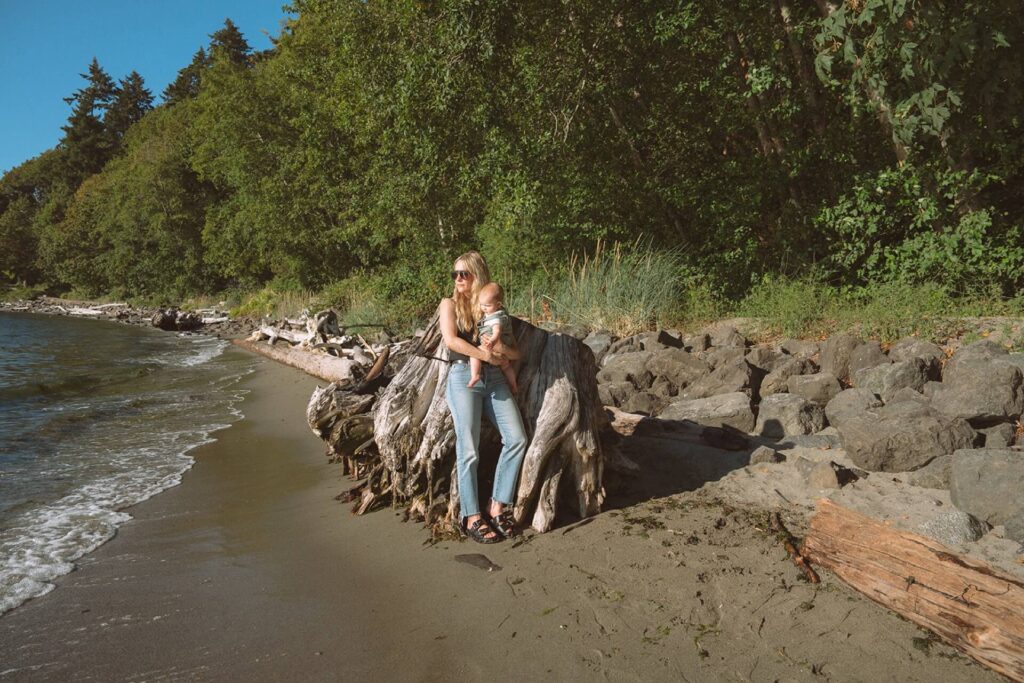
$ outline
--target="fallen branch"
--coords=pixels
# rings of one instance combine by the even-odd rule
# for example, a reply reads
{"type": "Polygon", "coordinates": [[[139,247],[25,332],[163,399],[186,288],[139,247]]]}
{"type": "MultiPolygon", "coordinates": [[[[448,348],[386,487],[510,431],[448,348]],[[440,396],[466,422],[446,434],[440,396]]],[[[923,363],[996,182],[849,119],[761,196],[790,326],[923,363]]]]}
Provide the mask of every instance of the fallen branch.
{"type": "Polygon", "coordinates": [[[795,565],[800,568],[809,582],[816,585],[820,580],[817,574],[804,557],[798,550],[796,546],[796,541],[784,524],[778,512],[772,512],[769,516],[769,526],[773,532],[777,534],[783,545],[792,558],[795,565]]]}

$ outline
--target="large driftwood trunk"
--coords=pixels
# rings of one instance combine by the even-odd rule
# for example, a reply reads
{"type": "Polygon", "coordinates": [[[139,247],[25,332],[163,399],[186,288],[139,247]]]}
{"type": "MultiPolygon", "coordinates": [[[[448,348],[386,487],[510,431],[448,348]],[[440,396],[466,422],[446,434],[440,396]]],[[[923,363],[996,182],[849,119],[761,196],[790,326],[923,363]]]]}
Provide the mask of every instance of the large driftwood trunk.
{"type": "MultiPolygon", "coordinates": [[[[547,332],[515,318],[512,327],[522,354],[518,372],[518,403],[530,442],[518,482],[514,512],[518,522],[540,531],[550,530],[561,508],[576,518],[598,513],[603,499],[602,477],[604,462],[599,433],[607,421],[598,397],[594,356],[588,347],[572,337],[547,332]]],[[[385,500],[437,529],[451,526],[459,517],[459,494],[455,475],[455,442],[452,420],[445,395],[449,364],[435,318],[423,337],[418,353],[409,357],[374,402],[372,412],[374,449],[362,445],[359,452],[334,452],[341,459],[354,458],[353,473],[367,479],[359,488],[355,512],[362,512],[385,500]]],[[[328,441],[335,427],[322,417],[333,410],[346,412],[337,387],[313,395],[309,411],[310,424],[328,441]]],[[[485,475],[500,447],[495,429],[489,429],[485,419],[481,447],[481,476],[485,475]]],[[[352,422],[352,415],[338,419],[352,422]]]]}
{"type": "Polygon", "coordinates": [[[981,562],[955,554],[931,539],[894,530],[877,521],[823,499],[811,523],[811,530],[805,539],[803,550],[815,563],[828,568],[847,583],[874,600],[938,635],[944,640],[983,664],[1014,680],[1024,681],[1024,583],[994,570],[981,562]]]}

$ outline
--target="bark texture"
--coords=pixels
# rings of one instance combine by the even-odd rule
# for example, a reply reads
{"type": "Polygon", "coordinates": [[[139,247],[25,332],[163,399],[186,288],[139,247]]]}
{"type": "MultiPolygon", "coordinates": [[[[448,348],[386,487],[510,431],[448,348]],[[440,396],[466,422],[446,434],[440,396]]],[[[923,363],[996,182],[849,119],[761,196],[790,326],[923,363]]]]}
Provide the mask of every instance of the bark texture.
{"type": "Polygon", "coordinates": [[[983,562],[955,554],[931,539],[892,529],[877,521],[826,500],[821,500],[802,549],[814,562],[831,570],[840,578],[870,598],[929,630],[974,659],[1013,680],[1024,681],[1024,584],[987,566],[983,562]]]}
{"type": "MultiPolygon", "coordinates": [[[[357,420],[352,408],[360,389],[349,391],[335,384],[314,394],[307,412],[311,427],[329,443],[329,455],[345,461],[352,473],[366,480],[353,490],[354,512],[361,513],[387,501],[394,507],[404,508],[408,517],[422,520],[436,530],[451,528],[458,518],[459,498],[455,469],[455,438],[446,396],[446,382],[450,367],[435,317],[414,353],[395,357],[393,379],[377,392],[367,415],[372,419],[372,442],[353,447],[365,433],[366,422],[357,420]]],[[[595,360],[590,349],[573,337],[545,331],[515,318],[511,326],[522,356],[518,372],[519,393],[517,401],[530,442],[519,478],[514,513],[517,523],[543,532],[550,529],[561,511],[572,517],[586,517],[599,513],[604,495],[602,484],[604,458],[599,434],[608,421],[598,398],[595,360]]],[[[492,471],[501,444],[485,418],[481,438],[481,477],[492,471]]]]}

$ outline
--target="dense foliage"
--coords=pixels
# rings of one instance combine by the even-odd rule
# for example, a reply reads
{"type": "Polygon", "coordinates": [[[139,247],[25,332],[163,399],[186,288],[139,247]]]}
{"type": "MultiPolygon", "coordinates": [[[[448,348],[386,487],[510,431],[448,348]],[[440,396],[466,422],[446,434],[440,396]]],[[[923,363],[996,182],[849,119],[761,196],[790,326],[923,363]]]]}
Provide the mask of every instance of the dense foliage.
{"type": "Polygon", "coordinates": [[[939,282],[957,291],[982,286],[1009,294],[1022,283],[1024,214],[1021,203],[1024,64],[1013,55],[1024,43],[1024,18],[1011,0],[953,3],[916,0],[780,0],[724,3],[604,0],[512,3],[487,0],[376,3],[353,0],[295,0],[289,22],[270,50],[256,54],[229,20],[187,64],[156,106],[137,73],[115,83],[94,60],[82,88],[68,98],[72,109],[61,144],[0,178],[0,275],[77,292],[160,298],[266,285],[327,290],[350,299],[369,294],[413,314],[428,310],[448,286],[443,277],[454,255],[473,247],[485,252],[497,277],[513,286],[553,281],[574,255],[593,251],[602,241],[652,245],[671,254],[680,278],[737,297],[768,275],[794,276],[811,271],[833,285],[939,282]]]}

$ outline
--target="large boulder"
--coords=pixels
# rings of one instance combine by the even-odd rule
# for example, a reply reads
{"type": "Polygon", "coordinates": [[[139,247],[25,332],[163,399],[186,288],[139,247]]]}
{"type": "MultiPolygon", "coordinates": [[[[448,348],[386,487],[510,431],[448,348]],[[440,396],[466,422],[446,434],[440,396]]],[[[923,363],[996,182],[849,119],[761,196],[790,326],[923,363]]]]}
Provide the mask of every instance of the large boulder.
{"type": "Polygon", "coordinates": [[[715,369],[723,365],[735,363],[745,357],[746,353],[744,347],[732,346],[724,347],[712,347],[698,356],[711,367],[710,368],[715,369]]]}
{"type": "Polygon", "coordinates": [[[935,458],[972,445],[976,434],[965,420],[945,416],[918,402],[909,401],[887,405],[879,409],[845,419],[837,425],[843,446],[851,460],[859,467],[871,471],[901,472],[917,469],[935,458]]]}
{"type": "Polygon", "coordinates": [[[919,358],[925,361],[927,367],[930,380],[939,380],[942,362],[946,358],[943,350],[935,344],[916,338],[911,337],[900,340],[890,348],[888,356],[894,362],[909,360],[919,358]]]}
{"type": "Polygon", "coordinates": [[[854,350],[863,343],[861,339],[847,333],[841,333],[831,337],[826,341],[821,350],[819,363],[821,371],[830,373],[842,381],[846,381],[850,374],[850,359],[854,350]]]}
{"type": "Polygon", "coordinates": [[[789,393],[801,396],[823,406],[843,390],[835,376],[827,372],[821,372],[809,375],[799,375],[791,376],[788,381],[789,393]]]}
{"type": "Polygon", "coordinates": [[[790,360],[789,356],[775,349],[765,346],[755,346],[747,352],[745,359],[750,365],[761,370],[765,373],[769,373],[779,365],[790,360]]]}
{"type": "Polygon", "coordinates": [[[583,343],[589,347],[594,353],[596,363],[599,367],[604,356],[608,351],[614,341],[614,336],[610,332],[603,330],[598,330],[590,333],[583,339],[583,343]]]}
{"type": "Polygon", "coordinates": [[[755,433],[765,436],[779,438],[786,436],[809,434],[819,431],[824,427],[824,411],[823,407],[802,397],[787,393],[777,393],[764,398],[761,402],[755,427],[755,433]]]}
{"type": "Polygon", "coordinates": [[[759,372],[740,357],[734,362],[719,366],[712,372],[704,376],[680,391],[680,397],[686,399],[704,398],[710,396],[741,391],[750,395],[756,392],[755,379],[760,377],[759,372]]]}
{"type": "Polygon", "coordinates": [[[1010,449],[984,449],[961,449],[954,454],[950,471],[950,493],[953,504],[958,508],[994,526],[1004,523],[1024,508],[1024,453],[1010,449]]]}
{"type": "Polygon", "coordinates": [[[710,372],[709,366],[702,360],[680,348],[667,348],[650,353],[647,358],[646,369],[656,378],[664,378],[677,389],[681,389],[689,385],[710,372]]]}
{"type": "Polygon", "coordinates": [[[598,394],[602,404],[622,408],[637,391],[636,387],[630,381],[616,381],[614,382],[606,382],[598,384],[598,394]]]}
{"type": "Polygon", "coordinates": [[[830,425],[838,427],[841,423],[850,418],[862,415],[869,410],[881,407],[883,405],[881,401],[872,391],[862,388],[852,388],[840,392],[826,404],[825,409],[826,417],[830,425]]]}
{"type": "Polygon", "coordinates": [[[981,355],[986,349],[982,349],[964,357],[958,357],[963,352],[958,352],[944,369],[942,385],[934,389],[931,400],[936,409],[949,416],[962,418],[979,427],[988,426],[1002,422],[1011,422],[1019,419],[1024,408],[1024,374],[1018,366],[1005,360],[1006,354],[989,356],[981,355]]]}
{"type": "Polygon", "coordinates": [[[703,425],[717,427],[729,426],[745,432],[750,432],[754,429],[755,421],[750,398],[747,394],[740,392],[733,392],[699,399],[679,399],[669,404],[659,415],[660,419],[673,420],[689,420],[703,425]]]}
{"type": "Polygon", "coordinates": [[[720,323],[709,326],[706,331],[710,339],[710,345],[713,347],[736,347],[743,348],[748,344],[748,340],[733,326],[728,324],[720,323]]]}
{"type": "Polygon", "coordinates": [[[637,389],[648,389],[653,382],[653,375],[647,367],[647,362],[651,354],[648,352],[634,351],[617,355],[606,363],[604,367],[598,373],[597,378],[599,383],[621,382],[626,381],[631,383],[637,389]]]}
{"type": "Polygon", "coordinates": [[[867,389],[880,396],[884,402],[889,402],[899,389],[910,388],[920,392],[928,381],[928,370],[926,362],[918,357],[910,360],[881,365],[856,372],[851,379],[854,386],[867,389]]]}
{"type": "Polygon", "coordinates": [[[794,357],[804,359],[810,359],[820,353],[820,346],[819,342],[813,341],[790,339],[784,339],[779,344],[779,348],[786,353],[794,357]]]}
{"type": "Polygon", "coordinates": [[[850,355],[849,366],[849,375],[854,376],[858,371],[873,368],[877,366],[890,363],[890,359],[881,348],[877,341],[868,341],[854,348],[850,355]]]}
{"type": "Polygon", "coordinates": [[[764,378],[761,384],[760,393],[762,397],[773,394],[788,392],[788,382],[791,377],[810,373],[814,371],[814,365],[811,361],[801,358],[791,357],[782,361],[770,372],[764,378]]]}

